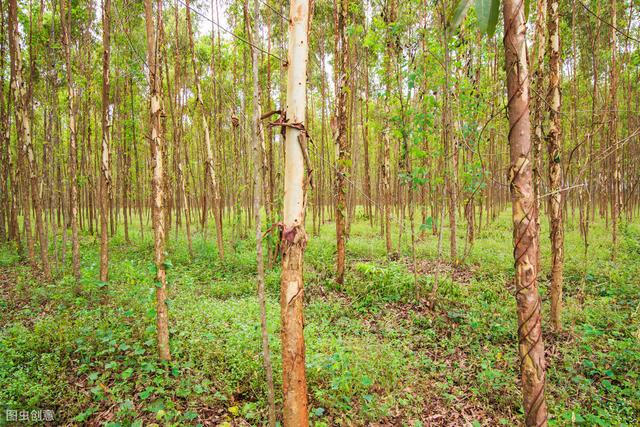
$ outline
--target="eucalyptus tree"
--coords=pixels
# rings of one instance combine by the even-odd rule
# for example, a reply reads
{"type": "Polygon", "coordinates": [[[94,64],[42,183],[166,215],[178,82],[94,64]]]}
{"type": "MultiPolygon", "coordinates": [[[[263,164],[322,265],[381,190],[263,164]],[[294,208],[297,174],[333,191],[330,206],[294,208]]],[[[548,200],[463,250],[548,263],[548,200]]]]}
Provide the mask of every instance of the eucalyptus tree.
{"type": "Polygon", "coordinates": [[[110,152],[111,133],[110,132],[111,125],[109,107],[110,109],[110,74],[109,70],[110,64],[110,55],[111,0],[102,0],[102,47],[103,51],[102,68],[102,138],[100,168],[100,231],[101,235],[100,252],[100,280],[104,282],[108,281],[108,221],[107,217],[109,209],[109,195],[111,191],[110,152]]]}
{"type": "Polygon", "coordinates": [[[337,260],[336,282],[341,285],[344,281],[345,268],[346,212],[346,180],[349,169],[350,157],[347,135],[347,84],[348,74],[347,65],[349,61],[349,47],[346,32],[349,14],[349,0],[334,0],[334,16],[335,32],[334,41],[335,49],[334,74],[336,98],[334,132],[337,157],[337,163],[335,181],[335,202],[337,253],[337,260]]]}
{"type": "Polygon", "coordinates": [[[154,258],[156,274],[156,310],[157,346],[160,360],[170,360],[168,318],[166,278],[165,247],[165,234],[164,153],[165,145],[162,122],[163,110],[162,87],[162,54],[162,0],[157,0],[155,18],[152,0],[144,0],[147,63],[149,72],[149,100],[150,140],[152,159],[152,210],[154,237],[154,258]]]}
{"type": "MultiPolygon", "coordinates": [[[[201,86],[200,77],[195,54],[194,40],[191,16],[191,9],[189,0],[186,0],[186,14],[191,60],[194,73],[194,82],[197,101],[197,108],[201,116],[204,135],[206,154],[206,160],[205,164],[206,174],[210,187],[213,191],[214,204],[213,209],[214,220],[216,225],[216,239],[220,259],[224,259],[224,249],[222,223],[222,204],[215,170],[209,125],[205,108],[201,86]]],[[[204,206],[203,216],[206,218],[206,206],[204,206]]]]}
{"type": "MultiPolygon", "coordinates": [[[[531,101],[533,134],[532,132],[533,144],[533,150],[532,154],[533,160],[533,172],[535,205],[538,212],[536,219],[536,226],[538,230],[538,240],[539,242],[540,219],[540,195],[542,172],[542,142],[544,138],[544,130],[543,130],[545,99],[544,95],[545,91],[544,84],[546,75],[544,66],[545,62],[547,22],[547,0],[538,0],[536,10],[534,29],[532,56],[530,56],[531,66],[530,72],[531,76],[531,90],[533,94],[531,101]]],[[[537,262],[538,268],[540,268],[540,252],[539,250],[537,262]]]]}
{"type": "MultiPolygon", "coordinates": [[[[244,13],[247,36],[251,52],[253,91],[252,107],[253,113],[252,118],[253,126],[252,145],[254,166],[253,181],[253,208],[255,227],[258,295],[260,310],[260,316],[263,362],[267,384],[268,422],[270,427],[275,427],[276,423],[275,404],[275,396],[272,365],[269,344],[266,315],[265,279],[263,248],[263,238],[261,218],[261,193],[263,189],[262,180],[265,176],[264,171],[257,171],[263,169],[264,149],[264,136],[261,118],[261,109],[259,79],[259,65],[258,50],[255,44],[257,40],[253,34],[258,34],[260,10],[258,0],[254,0],[254,25],[252,30],[249,16],[248,5],[248,0],[244,0],[244,13]]],[[[268,193],[265,188],[264,194],[268,193]]]]}
{"type": "Polygon", "coordinates": [[[307,135],[305,127],[306,109],[307,66],[309,54],[308,38],[310,26],[310,0],[291,0],[290,2],[286,105],[286,116],[283,122],[285,128],[285,155],[283,220],[282,241],[282,267],[280,287],[282,358],[283,380],[283,419],[285,427],[304,427],[309,425],[307,386],[305,370],[305,356],[303,308],[304,285],[303,280],[303,260],[307,237],[304,224],[306,203],[306,190],[311,176],[305,176],[305,163],[308,159],[307,146],[307,135]]]}
{"type": "MultiPolygon", "coordinates": [[[[530,101],[528,59],[526,40],[526,19],[525,2],[521,0],[502,0],[502,7],[504,27],[504,46],[507,88],[507,110],[509,122],[509,140],[510,162],[509,175],[512,210],[516,294],[521,380],[526,426],[545,426],[548,417],[544,391],[546,375],[546,366],[541,326],[541,301],[538,289],[538,240],[537,214],[532,173],[532,143],[529,105],[530,101]]],[[[481,31],[492,35],[499,19],[500,0],[484,0],[476,2],[476,12],[481,31]]],[[[452,26],[457,26],[470,6],[472,0],[462,0],[457,5],[452,16],[452,26]]]]}
{"type": "Polygon", "coordinates": [[[27,140],[31,138],[30,116],[25,104],[26,98],[26,87],[23,77],[23,69],[18,18],[18,9],[16,0],[10,0],[8,15],[9,47],[11,66],[11,90],[14,106],[14,112],[18,137],[18,157],[21,192],[22,197],[23,225],[29,260],[32,266],[35,267],[35,250],[31,228],[31,217],[29,195],[29,168],[23,147],[27,144],[27,140]]]}
{"type": "Polygon", "coordinates": [[[547,135],[550,192],[549,201],[550,233],[552,260],[551,287],[551,319],[555,330],[561,330],[562,291],[563,281],[564,246],[563,214],[562,169],[560,140],[562,128],[560,114],[561,103],[560,88],[561,65],[560,48],[560,16],[558,0],[548,0],[549,63],[549,85],[548,96],[550,129],[547,135]]]}
{"type": "Polygon", "coordinates": [[[610,0],[610,44],[611,54],[609,80],[609,94],[610,98],[608,124],[608,141],[609,147],[613,152],[612,159],[611,182],[612,186],[611,197],[612,239],[612,245],[611,256],[614,261],[617,257],[618,237],[618,225],[621,208],[621,184],[620,161],[620,147],[617,146],[618,124],[617,99],[618,83],[619,78],[618,73],[617,40],[617,0],[610,0]]]}
{"type": "MultiPolygon", "coordinates": [[[[10,219],[11,217],[9,205],[9,178],[10,168],[9,149],[10,141],[8,129],[8,116],[6,100],[11,98],[11,96],[6,96],[5,87],[5,74],[0,72],[0,243],[6,242],[11,234],[10,219]]],[[[5,7],[4,2],[0,6],[0,69],[4,70],[5,62],[7,39],[5,29],[7,28],[5,16],[5,7]]],[[[12,193],[15,190],[11,189],[12,193]]]]}
{"type": "MultiPolygon", "coordinates": [[[[35,217],[36,231],[39,242],[40,259],[45,280],[51,280],[51,273],[48,254],[48,238],[44,223],[41,176],[38,170],[35,151],[32,140],[32,124],[30,83],[27,87],[23,77],[23,65],[21,55],[20,38],[17,14],[17,4],[12,0],[9,5],[10,22],[10,46],[12,85],[12,89],[19,148],[21,155],[23,168],[21,172],[24,184],[23,189],[23,214],[25,218],[31,215],[29,199],[30,194],[35,217]]],[[[35,67],[32,61],[31,72],[35,72],[35,67]]],[[[27,236],[28,241],[32,241],[31,236],[27,236]]],[[[31,262],[35,262],[34,255],[31,262]]]]}
{"type": "Polygon", "coordinates": [[[77,148],[78,121],[77,116],[77,90],[74,84],[71,53],[72,9],[71,0],[61,0],[60,12],[62,27],[62,43],[64,48],[67,84],[69,125],[69,166],[68,164],[70,186],[69,197],[69,204],[70,220],[72,236],[72,262],[73,274],[77,282],[80,280],[80,253],[78,229],[78,212],[79,208],[78,197],[78,182],[77,165],[78,161],[77,148]]]}

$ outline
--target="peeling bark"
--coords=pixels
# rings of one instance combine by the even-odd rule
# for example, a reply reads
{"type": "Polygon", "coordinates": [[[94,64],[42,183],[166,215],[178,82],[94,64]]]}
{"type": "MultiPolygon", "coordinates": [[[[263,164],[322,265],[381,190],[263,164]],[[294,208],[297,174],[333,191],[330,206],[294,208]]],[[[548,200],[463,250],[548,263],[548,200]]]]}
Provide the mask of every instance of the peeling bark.
{"type": "Polygon", "coordinates": [[[150,93],[149,104],[151,133],[150,138],[152,157],[152,188],[153,192],[152,203],[152,211],[154,235],[154,259],[156,267],[156,312],[157,344],[160,360],[170,360],[168,321],[168,309],[166,303],[167,296],[165,262],[164,258],[165,242],[165,207],[164,184],[164,164],[163,160],[164,138],[161,118],[163,114],[162,97],[161,59],[160,55],[162,42],[162,0],[157,0],[157,16],[154,20],[152,0],[144,0],[146,32],[147,52],[147,61],[149,69],[149,85],[150,93]]]}
{"type": "Polygon", "coordinates": [[[335,0],[334,7],[335,41],[335,71],[334,76],[336,88],[336,110],[334,120],[334,136],[337,162],[335,188],[335,205],[337,250],[336,265],[336,281],[339,285],[344,283],[345,265],[346,257],[345,253],[346,229],[346,176],[349,170],[350,156],[347,138],[347,66],[349,54],[349,49],[346,28],[348,21],[348,0],[335,0]]]}
{"type": "MultiPolygon", "coordinates": [[[[305,157],[303,150],[306,135],[300,126],[286,126],[285,141],[284,209],[283,224],[281,290],[280,294],[283,379],[283,421],[285,427],[305,427],[309,425],[308,416],[308,401],[305,368],[305,356],[303,306],[304,285],[303,280],[303,258],[307,237],[304,227],[304,220],[306,200],[305,157]]],[[[291,0],[290,7],[287,94],[287,105],[288,123],[299,125],[305,122],[307,67],[309,49],[308,42],[310,6],[309,0],[291,0]]]]}
{"type": "Polygon", "coordinates": [[[71,12],[72,8],[69,0],[61,0],[61,7],[60,11],[62,23],[62,43],[64,47],[66,67],[68,96],[69,126],[69,136],[70,140],[69,157],[69,179],[70,183],[69,202],[70,221],[72,236],[72,258],[73,274],[77,282],[80,280],[80,261],[78,227],[78,190],[77,167],[77,115],[76,100],[77,92],[73,82],[72,74],[73,74],[71,59],[71,42],[70,38],[71,26],[71,12]]]}
{"type": "Polygon", "coordinates": [[[110,132],[111,124],[109,109],[110,99],[109,95],[110,85],[110,75],[109,71],[110,57],[110,26],[111,0],[103,0],[102,15],[103,30],[102,33],[103,57],[102,108],[102,138],[100,168],[101,173],[100,178],[100,228],[101,232],[100,255],[100,280],[105,283],[108,279],[108,225],[109,197],[111,193],[110,152],[110,148],[111,136],[110,132]]]}
{"type": "Polygon", "coordinates": [[[503,0],[503,9],[505,32],[504,42],[506,62],[508,101],[510,160],[511,164],[509,175],[514,233],[515,280],[518,322],[519,349],[525,417],[525,425],[530,426],[547,426],[547,410],[544,394],[546,368],[542,336],[540,308],[541,302],[537,286],[537,257],[538,253],[535,198],[533,190],[531,155],[531,131],[529,115],[529,96],[528,63],[526,47],[526,26],[524,3],[520,0],[503,0]]]}
{"type": "Polygon", "coordinates": [[[558,331],[562,329],[561,324],[563,273],[563,267],[564,255],[563,251],[564,243],[563,216],[562,168],[560,142],[561,130],[560,110],[561,106],[560,81],[560,48],[559,7],[558,0],[550,0],[548,4],[549,55],[550,59],[549,87],[548,96],[550,128],[547,138],[550,192],[552,193],[549,198],[550,233],[552,260],[551,287],[551,318],[554,329],[558,331]]]}
{"type": "Polygon", "coordinates": [[[31,118],[28,106],[29,98],[23,77],[23,64],[21,54],[19,29],[17,15],[17,0],[9,0],[10,48],[13,98],[19,149],[21,160],[21,175],[23,186],[22,190],[23,212],[30,259],[35,267],[35,252],[31,235],[29,218],[31,214],[29,197],[30,193],[35,214],[36,230],[40,244],[40,255],[42,266],[42,270],[46,280],[51,280],[51,274],[48,257],[48,242],[46,233],[44,229],[41,196],[41,183],[37,168],[32,142],[31,118]]]}

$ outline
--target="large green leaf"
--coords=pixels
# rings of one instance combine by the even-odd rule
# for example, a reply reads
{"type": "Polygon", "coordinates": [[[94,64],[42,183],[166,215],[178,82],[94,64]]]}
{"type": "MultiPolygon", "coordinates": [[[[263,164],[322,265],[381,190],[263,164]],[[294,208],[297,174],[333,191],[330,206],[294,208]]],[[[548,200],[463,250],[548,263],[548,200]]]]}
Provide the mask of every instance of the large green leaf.
{"type": "Polygon", "coordinates": [[[500,0],[476,0],[475,5],[478,22],[481,31],[491,37],[495,31],[498,20],[500,0]]]}
{"type": "Polygon", "coordinates": [[[449,20],[449,25],[452,30],[455,30],[460,24],[464,18],[471,4],[472,0],[459,0],[449,20]]]}

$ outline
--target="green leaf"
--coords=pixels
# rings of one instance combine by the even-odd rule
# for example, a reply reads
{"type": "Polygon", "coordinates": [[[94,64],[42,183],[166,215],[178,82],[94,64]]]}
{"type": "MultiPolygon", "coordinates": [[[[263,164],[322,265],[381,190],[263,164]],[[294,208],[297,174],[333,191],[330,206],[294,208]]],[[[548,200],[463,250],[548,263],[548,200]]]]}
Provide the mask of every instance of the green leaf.
{"type": "Polygon", "coordinates": [[[198,414],[194,411],[188,411],[183,414],[184,418],[188,420],[192,420],[196,418],[197,418],[198,414]]]}
{"type": "Polygon", "coordinates": [[[123,371],[121,375],[122,379],[127,379],[131,377],[134,371],[133,368],[129,368],[124,371],[123,371]]]}
{"type": "Polygon", "coordinates": [[[459,0],[459,1],[452,14],[449,20],[449,24],[450,28],[454,30],[460,25],[466,14],[471,4],[471,0],[459,0]]]}
{"type": "Polygon", "coordinates": [[[147,399],[148,398],[153,394],[154,388],[152,387],[146,387],[146,389],[138,394],[139,398],[143,400],[147,399]]]}
{"type": "Polygon", "coordinates": [[[372,385],[373,383],[371,379],[368,376],[364,375],[363,377],[362,375],[361,381],[362,385],[367,387],[372,385]]]}
{"type": "Polygon", "coordinates": [[[319,408],[314,408],[312,411],[315,416],[317,417],[321,417],[324,415],[325,411],[325,409],[321,407],[317,407],[319,408]]]}
{"type": "Polygon", "coordinates": [[[475,5],[478,22],[481,31],[491,37],[494,34],[498,20],[499,14],[499,8],[500,0],[475,0],[475,5]]]}

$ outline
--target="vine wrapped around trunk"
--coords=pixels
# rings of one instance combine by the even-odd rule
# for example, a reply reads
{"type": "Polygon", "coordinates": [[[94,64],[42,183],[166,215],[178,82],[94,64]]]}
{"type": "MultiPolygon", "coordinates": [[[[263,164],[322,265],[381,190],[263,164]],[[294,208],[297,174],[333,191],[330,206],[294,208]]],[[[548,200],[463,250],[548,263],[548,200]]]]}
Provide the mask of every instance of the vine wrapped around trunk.
{"type": "Polygon", "coordinates": [[[537,236],[535,196],[533,191],[531,151],[532,147],[529,111],[529,96],[528,63],[526,44],[526,24],[523,0],[503,0],[503,10],[505,31],[504,44],[505,48],[508,101],[510,164],[509,174],[514,235],[515,280],[518,322],[519,350],[521,365],[521,377],[524,401],[525,421],[527,426],[547,426],[547,410],[544,394],[546,368],[541,327],[541,302],[537,285],[537,258],[539,249],[537,236]]]}

